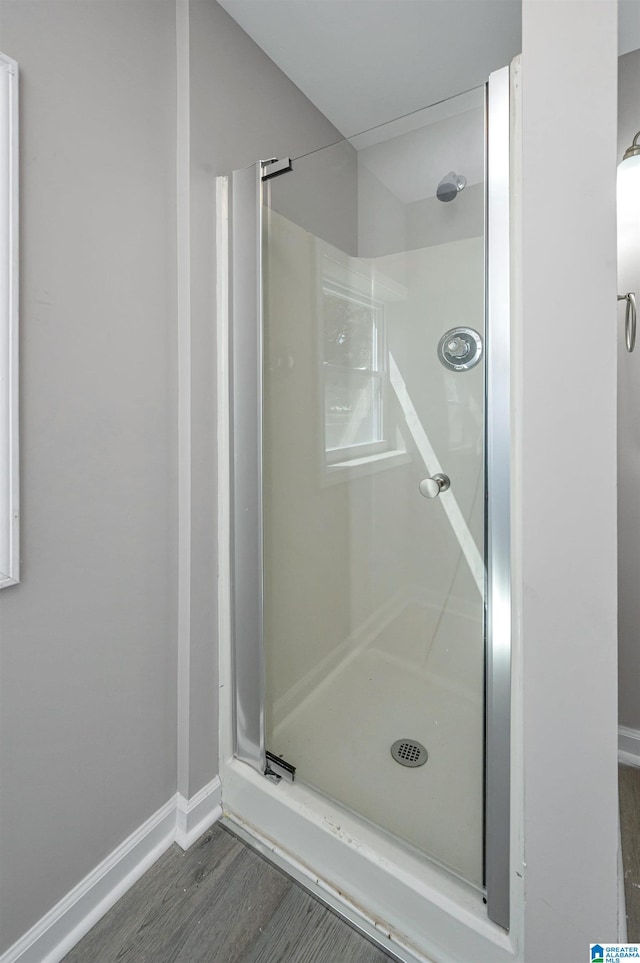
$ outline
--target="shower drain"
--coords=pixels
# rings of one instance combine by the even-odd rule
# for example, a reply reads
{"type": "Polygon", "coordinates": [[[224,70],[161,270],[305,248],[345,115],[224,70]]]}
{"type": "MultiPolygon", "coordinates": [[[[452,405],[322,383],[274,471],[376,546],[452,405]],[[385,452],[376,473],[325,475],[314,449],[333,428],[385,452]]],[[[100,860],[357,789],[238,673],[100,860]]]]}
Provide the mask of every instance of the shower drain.
{"type": "Polygon", "coordinates": [[[391,754],[395,761],[404,766],[409,767],[419,767],[426,763],[428,757],[428,753],[425,747],[417,741],[408,739],[399,739],[392,744],[391,749],[391,754]]]}

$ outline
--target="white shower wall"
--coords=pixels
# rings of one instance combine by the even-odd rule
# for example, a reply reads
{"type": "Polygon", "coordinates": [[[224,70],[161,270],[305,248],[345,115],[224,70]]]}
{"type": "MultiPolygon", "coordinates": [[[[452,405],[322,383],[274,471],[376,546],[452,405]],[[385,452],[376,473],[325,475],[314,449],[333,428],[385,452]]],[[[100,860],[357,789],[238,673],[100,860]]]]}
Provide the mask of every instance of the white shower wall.
{"type": "MultiPolygon", "coordinates": [[[[271,413],[265,425],[265,461],[267,581],[267,638],[280,640],[268,661],[272,699],[276,703],[347,640],[360,641],[371,617],[393,610],[400,599],[415,599],[440,611],[451,593],[459,610],[481,621],[482,597],[470,574],[439,500],[427,501],[418,494],[418,482],[428,473],[406,425],[399,425],[407,456],[392,468],[373,460],[362,477],[327,473],[324,466],[319,382],[318,335],[312,329],[317,319],[317,238],[273,212],[271,216],[269,248],[268,316],[277,317],[278,333],[267,337],[271,413]]],[[[358,260],[358,270],[378,279],[399,274],[396,262],[402,257],[409,282],[403,301],[387,302],[389,347],[417,410],[428,413],[425,427],[482,556],[483,523],[482,444],[483,380],[481,365],[468,372],[448,373],[437,361],[436,346],[442,332],[457,324],[469,324],[482,330],[483,238],[475,238],[375,260],[358,260]]]]}

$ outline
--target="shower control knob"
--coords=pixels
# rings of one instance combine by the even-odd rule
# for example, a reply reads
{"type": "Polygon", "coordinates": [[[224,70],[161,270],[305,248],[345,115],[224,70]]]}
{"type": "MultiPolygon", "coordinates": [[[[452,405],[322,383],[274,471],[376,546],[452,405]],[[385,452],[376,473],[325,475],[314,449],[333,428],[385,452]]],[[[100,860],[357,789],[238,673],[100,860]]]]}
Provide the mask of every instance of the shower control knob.
{"type": "Polygon", "coordinates": [[[470,344],[461,338],[457,337],[448,342],[446,348],[449,355],[457,360],[465,357],[470,353],[471,349],[470,344]]]}
{"type": "Polygon", "coordinates": [[[438,473],[432,477],[428,477],[422,480],[419,484],[419,490],[422,495],[427,498],[434,498],[446,491],[450,488],[450,480],[448,476],[444,474],[438,473]]]}
{"type": "Polygon", "coordinates": [[[475,329],[464,327],[457,327],[449,330],[441,337],[438,344],[437,353],[440,361],[447,370],[458,372],[464,372],[469,370],[479,363],[483,352],[483,348],[481,336],[475,329]]]}

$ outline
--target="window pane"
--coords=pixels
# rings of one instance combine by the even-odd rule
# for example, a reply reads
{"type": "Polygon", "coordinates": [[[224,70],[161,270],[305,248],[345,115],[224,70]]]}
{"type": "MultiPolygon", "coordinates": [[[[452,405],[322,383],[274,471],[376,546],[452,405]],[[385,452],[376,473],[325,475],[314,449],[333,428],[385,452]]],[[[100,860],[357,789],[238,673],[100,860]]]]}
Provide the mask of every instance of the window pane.
{"type": "Polygon", "coordinates": [[[382,440],[382,380],[379,375],[325,366],[325,442],[326,450],[349,448],[356,445],[368,444],[382,440]]]}
{"type": "Polygon", "coordinates": [[[323,294],[324,340],[324,361],[329,364],[360,369],[373,369],[377,368],[376,347],[376,312],[374,306],[353,299],[334,290],[325,288],[323,294]]]}

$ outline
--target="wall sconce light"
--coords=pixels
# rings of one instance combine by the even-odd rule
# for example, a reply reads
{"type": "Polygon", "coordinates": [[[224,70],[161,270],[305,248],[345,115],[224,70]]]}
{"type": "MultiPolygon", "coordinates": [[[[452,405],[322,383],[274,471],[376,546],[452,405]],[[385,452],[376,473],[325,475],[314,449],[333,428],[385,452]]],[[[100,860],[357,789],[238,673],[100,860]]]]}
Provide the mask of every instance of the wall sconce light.
{"type": "Polygon", "coordinates": [[[635,136],[630,147],[625,152],[620,167],[625,163],[625,170],[640,166],[640,143],[638,142],[640,138],[640,130],[635,136]]]}
{"type": "MultiPolygon", "coordinates": [[[[636,244],[640,243],[640,130],[633,139],[631,146],[625,152],[622,160],[618,168],[617,201],[619,223],[623,222],[628,225],[626,233],[632,235],[629,239],[631,243],[636,244]]],[[[629,292],[618,296],[618,300],[626,300],[625,321],[625,339],[627,351],[634,351],[636,336],[637,310],[635,293],[629,292]]]]}

